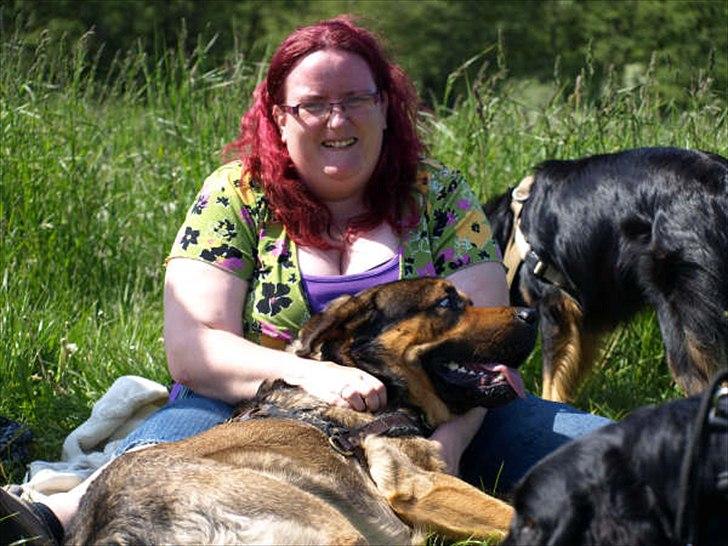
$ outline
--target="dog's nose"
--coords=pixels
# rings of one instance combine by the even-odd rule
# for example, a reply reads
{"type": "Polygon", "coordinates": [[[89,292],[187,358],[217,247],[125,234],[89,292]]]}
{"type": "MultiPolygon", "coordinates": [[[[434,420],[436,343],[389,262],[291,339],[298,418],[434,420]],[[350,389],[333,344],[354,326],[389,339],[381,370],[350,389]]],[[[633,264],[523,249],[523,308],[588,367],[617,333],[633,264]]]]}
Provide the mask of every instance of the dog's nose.
{"type": "Polygon", "coordinates": [[[529,324],[535,324],[538,318],[536,309],[526,307],[518,308],[517,314],[518,318],[529,324]]]}

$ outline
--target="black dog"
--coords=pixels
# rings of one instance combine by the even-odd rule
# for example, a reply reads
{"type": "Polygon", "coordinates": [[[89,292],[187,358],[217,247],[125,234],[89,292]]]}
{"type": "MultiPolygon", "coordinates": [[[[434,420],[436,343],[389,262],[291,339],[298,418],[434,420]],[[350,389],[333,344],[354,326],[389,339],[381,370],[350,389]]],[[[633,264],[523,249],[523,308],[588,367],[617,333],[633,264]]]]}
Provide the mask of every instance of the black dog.
{"type": "Polygon", "coordinates": [[[504,248],[513,304],[534,306],[540,311],[543,360],[543,397],[554,400],[570,400],[593,362],[600,336],[631,317],[648,303],[656,310],[672,376],[689,395],[701,391],[716,370],[728,367],[728,160],[715,154],[674,148],[644,148],[568,161],[545,161],[517,189],[515,202],[510,191],[483,206],[500,246],[504,248]],[[519,225],[526,244],[514,228],[519,225]]]}
{"type": "Polygon", "coordinates": [[[514,507],[517,513],[511,524],[511,531],[502,546],[529,545],[637,546],[725,544],[728,533],[728,388],[718,397],[712,397],[713,406],[702,405],[699,396],[638,410],[621,422],[610,425],[563,446],[535,466],[519,483],[514,494],[514,507]],[[696,429],[703,433],[694,435],[696,429]]]}

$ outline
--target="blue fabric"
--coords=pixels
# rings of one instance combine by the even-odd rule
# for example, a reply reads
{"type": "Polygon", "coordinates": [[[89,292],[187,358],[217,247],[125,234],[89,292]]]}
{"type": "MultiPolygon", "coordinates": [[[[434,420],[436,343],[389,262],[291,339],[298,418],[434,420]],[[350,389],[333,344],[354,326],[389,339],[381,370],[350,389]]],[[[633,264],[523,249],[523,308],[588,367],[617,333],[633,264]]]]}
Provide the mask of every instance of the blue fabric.
{"type": "Polygon", "coordinates": [[[224,402],[197,394],[186,387],[182,387],[176,398],[152,414],[123,440],[115,452],[117,456],[132,448],[144,445],[176,441],[180,440],[207,430],[227,420],[232,414],[234,407],[224,402]]]}
{"type": "MultiPolygon", "coordinates": [[[[583,434],[610,423],[608,419],[584,412],[567,405],[546,401],[530,394],[526,399],[518,399],[505,406],[489,411],[482,426],[461,460],[461,475],[470,483],[487,491],[509,492],[518,480],[539,460],[566,442],[583,434]]],[[[227,420],[233,412],[234,407],[221,401],[205,397],[183,387],[178,396],[152,415],[125,439],[117,451],[117,455],[137,446],[180,440],[206,430],[227,420]]]]}
{"type": "Polygon", "coordinates": [[[488,492],[508,493],[535,463],[566,442],[611,423],[609,419],[581,411],[569,405],[553,402],[528,394],[525,399],[517,399],[502,407],[489,410],[480,429],[464,454],[461,463],[461,474],[464,479],[488,492]]]}

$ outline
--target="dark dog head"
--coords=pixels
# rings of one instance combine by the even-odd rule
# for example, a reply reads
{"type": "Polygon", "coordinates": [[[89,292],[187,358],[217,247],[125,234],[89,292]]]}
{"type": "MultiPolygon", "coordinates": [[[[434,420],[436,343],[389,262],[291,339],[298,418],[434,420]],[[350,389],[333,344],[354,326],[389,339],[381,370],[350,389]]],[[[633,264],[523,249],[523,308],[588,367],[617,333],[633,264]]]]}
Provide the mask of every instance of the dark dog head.
{"type": "Polygon", "coordinates": [[[513,546],[525,544],[536,546],[579,545],[588,546],[620,544],[668,544],[669,525],[654,491],[635,474],[620,450],[610,446],[610,440],[604,437],[604,443],[594,442],[589,445],[578,444],[559,452],[527,476],[517,489],[514,505],[517,514],[512,522],[510,535],[503,544],[513,546]]]}
{"type": "MultiPolygon", "coordinates": [[[[686,544],[676,539],[674,531],[680,496],[680,475],[686,448],[693,433],[695,416],[698,412],[699,398],[695,397],[652,407],[642,408],[618,423],[612,424],[563,446],[532,468],[517,486],[513,504],[517,514],[512,521],[510,533],[503,545],[568,545],[603,546],[619,544],[642,545],[662,544],[669,545],[686,544]]],[[[690,487],[698,494],[694,497],[701,520],[700,529],[706,544],[723,543],[728,529],[725,513],[728,508],[728,496],[716,494],[715,477],[724,469],[728,430],[714,435],[697,463],[700,469],[690,487]]]]}
{"type": "Polygon", "coordinates": [[[380,379],[387,387],[389,404],[408,403],[421,408],[431,426],[435,426],[470,408],[478,406],[492,407],[506,403],[523,392],[522,382],[515,369],[528,356],[534,345],[536,334],[535,314],[529,310],[506,307],[498,308],[475,308],[471,301],[446,280],[426,278],[396,282],[369,289],[355,296],[344,296],[334,301],[320,314],[313,317],[302,329],[296,353],[300,356],[333,361],[343,365],[358,367],[380,379]]]}

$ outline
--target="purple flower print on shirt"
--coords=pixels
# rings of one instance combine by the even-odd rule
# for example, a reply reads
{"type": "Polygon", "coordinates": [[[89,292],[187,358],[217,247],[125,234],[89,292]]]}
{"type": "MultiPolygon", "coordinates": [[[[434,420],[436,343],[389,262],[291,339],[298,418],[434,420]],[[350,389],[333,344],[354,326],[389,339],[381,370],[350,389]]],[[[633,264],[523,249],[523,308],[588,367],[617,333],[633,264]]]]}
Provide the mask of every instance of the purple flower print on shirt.
{"type": "Polygon", "coordinates": [[[437,276],[437,274],[433,262],[429,262],[424,268],[418,268],[417,273],[419,277],[433,277],[437,276]]]}
{"type": "Polygon", "coordinates": [[[280,339],[288,343],[290,343],[293,339],[293,335],[285,329],[280,328],[265,321],[260,320],[261,329],[261,333],[275,339],[280,339]]]}
{"type": "Polygon", "coordinates": [[[226,258],[220,261],[219,264],[222,267],[227,269],[231,271],[238,271],[244,268],[245,262],[242,258],[234,257],[229,257],[231,258],[226,258]]]}
{"type": "Polygon", "coordinates": [[[242,206],[239,212],[241,218],[249,227],[253,227],[255,224],[251,214],[250,211],[247,206],[242,206]]]}
{"type": "Polygon", "coordinates": [[[192,213],[200,215],[205,207],[207,207],[209,199],[209,195],[207,194],[200,193],[198,196],[196,201],[192,208],[192,213]]]}
{"type": "Polygon", "coordinates": [[[453,248],[449,247],[444,249],[443,250],[440,254],[440,255],[444,260],[448,261],[452,259],[455,253],[453,248]]]}
{"type": "Polygon", "coordinates": [[[270,250],[270,252],[273,256],[278,257],[282,255],[285,251],[285,242],[282,238],[278,240],[276,240],[274,244],[270,250]]]}

